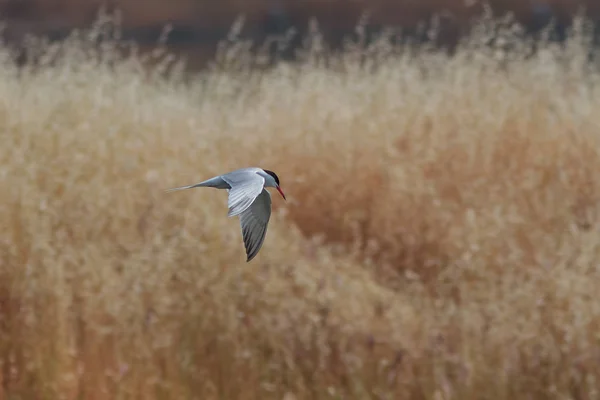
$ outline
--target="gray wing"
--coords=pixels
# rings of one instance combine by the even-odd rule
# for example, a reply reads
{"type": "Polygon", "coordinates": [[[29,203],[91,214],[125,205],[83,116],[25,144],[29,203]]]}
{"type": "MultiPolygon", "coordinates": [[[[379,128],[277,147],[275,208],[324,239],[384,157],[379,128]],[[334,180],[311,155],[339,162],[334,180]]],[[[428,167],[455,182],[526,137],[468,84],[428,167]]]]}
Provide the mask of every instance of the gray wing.
{"type": "Polygon", "coordinates": [[[229,217],[235,216],[240,214],[250,207],[263,190],[265,182],[264,178],[256,173],[253,169],[242,169],[222,176],[222,179],[230,185],[228,201],[228,205],[229,209],[228,214],[229,217]]]}
{"type": "Polygon", "coordinates": [[[250,207],[240,214],[240,221],[245,248],[247,256],[247,262],[253,259],[259,251],[264,241],[271,212],[271,197],[269,192],[264,188],[250,207]]]}

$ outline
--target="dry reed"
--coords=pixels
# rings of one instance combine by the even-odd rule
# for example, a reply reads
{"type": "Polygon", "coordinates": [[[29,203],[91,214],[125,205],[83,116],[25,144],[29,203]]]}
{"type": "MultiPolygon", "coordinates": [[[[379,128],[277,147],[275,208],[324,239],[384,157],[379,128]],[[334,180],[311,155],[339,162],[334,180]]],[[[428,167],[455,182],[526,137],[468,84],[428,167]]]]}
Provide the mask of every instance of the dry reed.
{"type": "Polygon", "coordinates": [[[463,45],[451,59],[438,52],[382,56],[376,65],[360,63],[348,54],[327,67],[310,60],[297,66],[281,65],[268,71],[214,72],[188,79],[148,74],[137,56],[121,59],[91,50],[86,40],[72,39],[45,52],[60,58],[18,70],[4,53],[0,75],[0,222],[0,350],[2,399],[332,399],[336,398],[419,399],[594,399],[599,397],[600,317],[600,239],[598,217],[600,194],[599,73],[587,64],[583,34],[577,34],[563,47],[546,43],[534,57],[518,51],[505,58],[480,44],[480,36],[463,45]],[[163,194],[164,188],[192,183],[222,172],[251,164],[277,171],[289,201],[273,198],[275,212],[263,249],[252,263],[246,264],[237,220],[226,218],[226,193],[209,189],[163,194]]]}

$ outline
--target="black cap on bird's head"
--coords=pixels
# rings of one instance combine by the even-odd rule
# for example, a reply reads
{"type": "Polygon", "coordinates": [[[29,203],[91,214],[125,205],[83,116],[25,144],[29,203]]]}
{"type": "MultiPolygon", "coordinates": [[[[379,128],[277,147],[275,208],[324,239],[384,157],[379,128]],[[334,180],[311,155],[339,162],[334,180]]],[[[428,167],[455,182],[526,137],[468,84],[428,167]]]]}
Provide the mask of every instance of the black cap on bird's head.
{"type": "Polygon", "coordinates": [[[265,173],[266,173],[273,177],[277,185],[276,189],[277,189],[284,199],[285,201],[286,199],[286,198],[283,192],[280,188],[279,185],[280,185],[280,181],[277,175],[277,174],[272,171],[265,169],[264,168],[265,173]]]}
{"type": "Polygon", "coordinates": [[[267,170],[265,169],[264,171],[271,176],[272,176],[277,184],[278,186],[280,183],[278,176],[272,171],[268,170],[267,170]]]}

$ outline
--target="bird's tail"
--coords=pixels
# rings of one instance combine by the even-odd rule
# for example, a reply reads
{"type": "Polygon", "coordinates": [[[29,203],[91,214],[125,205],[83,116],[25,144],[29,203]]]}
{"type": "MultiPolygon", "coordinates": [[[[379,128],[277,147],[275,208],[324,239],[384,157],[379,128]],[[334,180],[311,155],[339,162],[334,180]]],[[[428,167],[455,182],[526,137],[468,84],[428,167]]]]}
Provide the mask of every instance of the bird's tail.
{"type": "Polygon", "coordinates": [[[191,185],[187,186],[183,186],[179,187],[171,188],[165,190],[166,193],[182,190],[189,189],[196,187],[198,185],[191,185]]]}
{"type": "Polygon", "coordinates": [[[199,187],[211,187],[219,189],[229,189],[230,185],[226,182],[219,176],[207,180],[202,182],[191,185],[172,188],[165,191],[170,192],[188,189],[199,187]]]}

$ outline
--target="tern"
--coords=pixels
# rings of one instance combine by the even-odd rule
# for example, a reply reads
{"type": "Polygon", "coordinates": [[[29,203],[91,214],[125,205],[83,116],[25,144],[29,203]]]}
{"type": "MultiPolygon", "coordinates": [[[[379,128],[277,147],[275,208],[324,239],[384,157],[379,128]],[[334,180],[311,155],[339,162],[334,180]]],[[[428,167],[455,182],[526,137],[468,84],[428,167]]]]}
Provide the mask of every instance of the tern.
{"type": "Polygon", "coordinates": [[[200,187],[210,187],[220,189],[226,189],[228,193],[228,217],[239,216],[243,239],[247,257],[246,263],[251,261],[258,253],[264,241],[271,212],[271,194],[264,188],[269,187],[276,188],[285,201],[285,195],[281,189],[278,176],[272,171],[255,167],[239,169],[222,175],[217,176],[196,184],[168,189],[165,191],[169,192],[200,187]]]}

